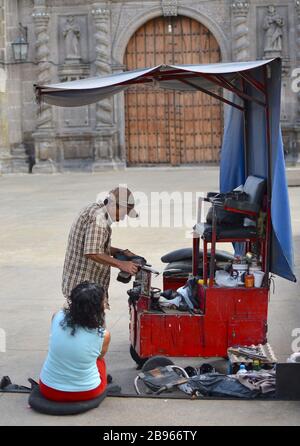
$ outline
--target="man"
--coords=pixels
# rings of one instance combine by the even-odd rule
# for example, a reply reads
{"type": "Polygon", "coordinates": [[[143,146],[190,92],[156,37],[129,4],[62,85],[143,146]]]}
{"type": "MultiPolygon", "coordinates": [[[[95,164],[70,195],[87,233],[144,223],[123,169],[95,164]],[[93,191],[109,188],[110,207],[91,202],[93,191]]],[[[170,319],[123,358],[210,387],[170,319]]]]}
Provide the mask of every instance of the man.
{"type": "Polygon", "coordinates": [[[117,222],[124,219],[126,215],[133,218],[138,216],[134,208],[134,198],[132,192],[128,189],[124,187],[118,187],[111,191],[106,199],[102,202],[97,202],[90,205],[83,209],[73,224],[70,231],[64,265],[62,283],[62,292],[67,299],[70,295],[72,290],[80,283],[86,281],[100,284],[104,289],[106,296],[106,305],[109,309],[108,300],[108,290],[110,279],[110,271],[112,266],[132,275],[136,274],[138,267],[133,261],[122,261],[118,260],[113,257],[117,252],[121,251],[129,257],[135,255],[127,249],[123,250],[115,247],[111,247],[111,226],[113,222],[117,222]]]}

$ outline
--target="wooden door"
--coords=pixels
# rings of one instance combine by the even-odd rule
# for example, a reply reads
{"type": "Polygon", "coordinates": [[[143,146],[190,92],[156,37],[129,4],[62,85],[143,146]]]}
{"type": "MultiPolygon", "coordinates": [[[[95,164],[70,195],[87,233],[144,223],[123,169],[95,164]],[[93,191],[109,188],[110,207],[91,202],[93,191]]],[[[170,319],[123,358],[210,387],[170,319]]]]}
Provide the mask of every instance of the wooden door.
{"type": "MultiPolygon", "coordinates": [[[[165,164],[179,165],[184,164],[218,162],[221,143],[221,138],[223,123],[221,102],[201,92],[183,93],[160,90],[144,85],[130,87],[125,94],[125,128],[128,165],[165,164]]],[[[171,17],[161,17],[151,20],[141,27],[132,37],[127,46],[124,61],[127,70],[153,66],[161,64],[200,64],[220,62],[220,51],[217,41],[209,30],[199,22],[183,16],[171,17]]]]}

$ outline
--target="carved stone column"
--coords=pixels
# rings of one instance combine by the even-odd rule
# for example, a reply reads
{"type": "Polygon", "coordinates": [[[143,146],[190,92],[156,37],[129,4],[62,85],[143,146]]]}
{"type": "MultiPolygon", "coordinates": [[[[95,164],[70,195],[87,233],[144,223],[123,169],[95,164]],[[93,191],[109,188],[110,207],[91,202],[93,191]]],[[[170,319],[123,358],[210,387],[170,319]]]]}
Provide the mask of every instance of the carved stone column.
{"type": "MultiPolygon", "coordinates": [[[[9,148],[9,141],[8,120],[6,111],[7,107],[7,71],[5,67],[0,65],[0,176],[2,172],[3,173],[10,172],[11,160],[11,156],[9,148]]],[[[0,60],[5,61],[6,46],[5,31],[5,4],[4,0],[0,0],[0,60]]]]}
{"type": "MultiPolygon", "coordinates": [[[[56,171],[57,153],[55,138],[55,134],[53,126],[52,106],[42,102],[38,107],[37,114],[37,120],[36,129],[33,135],[35,143],[35,150],[36,164],[33,169],[34,172],[52,173],[56,171]]],[[[49,62],[50,51],[48,45],[49,41],[48,26],[50,17],[47,11],[45,0],[35,0],[34,10],[32,15],[35,28],[36,42],[37,84],[46,84],[51,83],[51,66],[49,62]]]]}
{"type": "MultiPolygon", "coordinates": [[[[300,68],[300,0],[295,0],[296,18],[296,68],[300,68]]],[[[295,159],[298,159],[300,152],[300,92],[298,92],[297,94],[296,92],[297,98],[297,102],[296,125],[296,140],[294,149],[295,151],[295,159]]]]}
{"type": "Polygon", "coordinates": [[[249,60],[249,46],[250,46],[248,33],[249,33],[248,23],[248,19],[249,3],[242,1],[237,1],[233,0],[232,5],[233,33],[233,57],[235,61],[244,61],[249,60]]]}
{"type": "MultiPolygon", "coordinates": [[[[96,132],[94,148],[94,162],[93,171],[101,170],[107,166],[110,167],[116,162],[115,158],[117,139],[117,132],[113,120],[113,110],[112,99],[108,98],[98,102],[96,105],[96,132]]],[[[110,7],[107,3],[103,4],[95,3],[91,12],[93,18],[96,59],[95,63],[96,71],[96,75],[103,76],[111,74],[110,53],[111,55],[110,36],[110,7]]]]}
{"type": "MultiPolygon", "coordinates": [[[[6,64],[0,64],[0,173],[28,173],[29,169],[28,160],[22,140],[21,123],[17,124],[15,120],[8,118],[10,112],[15,118],[17,114],[16,109],[16,104],[11,101],[11,93],[15,90],[21,93],[20,78],[22,71],[15,66],[8,70],[6,64]],[[15,82],[9,82],[9,74],[15,79],[15,82]]],[[[12,17],[9,13],[11,9],[17,7],[17,2],[11,2],[11,4],[4,0],[0,0],[0,61],[9,64],[16,64],[12,58],[12,54],[9,50],[10,44],[9,39],[11,39],[10,34],[12,29],[17,28],[17,16],[12,17]]]]}
{"type": "MultiPolygon", "coordinates": [[[[296,16],[296,68],[300,67],[300,0],[295,0],[296,16]]],[[[297,93],[298,106],[297,107],[297,121],[300,122],[300,93],[297,93]]]]}

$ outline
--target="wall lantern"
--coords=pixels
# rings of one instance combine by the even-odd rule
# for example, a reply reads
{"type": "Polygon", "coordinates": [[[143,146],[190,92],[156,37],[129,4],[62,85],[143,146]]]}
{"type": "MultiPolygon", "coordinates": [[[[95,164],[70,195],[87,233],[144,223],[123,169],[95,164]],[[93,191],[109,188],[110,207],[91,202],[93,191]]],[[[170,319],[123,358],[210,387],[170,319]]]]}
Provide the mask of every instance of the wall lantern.
{"type": "Polygon", "coordinates": [[[23,62],[27,60],[28,53],[28,49],[29,45],[27,39],[27,27],[23,27],[20,22],[19,25],[19,34],[17,38],[12,42],[12,47],[14,59],[17,62],[23,62]]]}

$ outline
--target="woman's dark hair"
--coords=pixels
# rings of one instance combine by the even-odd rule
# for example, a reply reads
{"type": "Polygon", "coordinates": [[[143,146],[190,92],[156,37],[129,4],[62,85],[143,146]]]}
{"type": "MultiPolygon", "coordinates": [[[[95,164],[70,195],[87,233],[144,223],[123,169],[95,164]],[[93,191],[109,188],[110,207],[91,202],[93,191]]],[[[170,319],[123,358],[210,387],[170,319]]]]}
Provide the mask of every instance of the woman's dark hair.
{"type": "Polygon", "coordinates": [[[104,290],[100,285],[86,281],[74,287],[67,301],[68,303],[68,307],[64,309],[65,317],[61,324],[64,327],[70,327],[72,330],[71,334],[75,335],[76,328],[81,327],[89,329],[98,329],[100,334],[103,329],[105,319],[104,302],[104,290]]]}

